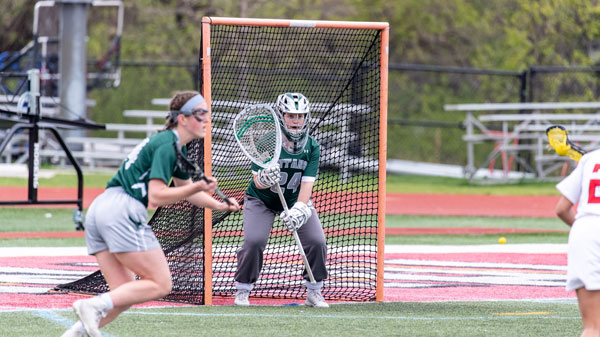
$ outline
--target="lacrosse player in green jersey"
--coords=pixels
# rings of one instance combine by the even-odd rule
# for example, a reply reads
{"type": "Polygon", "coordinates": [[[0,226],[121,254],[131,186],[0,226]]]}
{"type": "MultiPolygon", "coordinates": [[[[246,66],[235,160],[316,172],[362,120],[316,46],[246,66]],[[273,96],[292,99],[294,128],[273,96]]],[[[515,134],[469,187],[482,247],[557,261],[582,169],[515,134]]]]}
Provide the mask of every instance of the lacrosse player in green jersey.
{"type": "Polygon", "coordinates": [[[235,277],[237,291],[234,304],[244,306],[249,305],[248,297],[259,276],[263,263],[263,253],[277,214],[288,231],[297,231],[300,238],[316,283],[311,285],[306,270],[303,275],[308,289],[305,305],[314,307],[327,308],[328,306],[321,293],[323,281],[327,276],[326,264],[327,248],[322,226],[311,201],[312,189],[318,173],[320,147],[316,140],[308,135],[310,118],[309,103],[304,95],[297,93],[285,93],[278,97],[275,110],[281,125],[282,133],[282,150],[277,164],[263,169],[253,163],[251,167],[254,176],[245,194],[243,221],[244,238],[242,247],[237,251],[237,269],[235,277]],[[287,205],[291,206],[287,215],[283,211],[283,207],[276,191],[275,184],[280,184],[287,205]]]}
{"type": "Polygon", "coordinates": [[[95,255],[101,271],[111,291],[92,298],[75,301],[73,307],[80,320],[62,336],[101,336],[100,328],[113,320],[132,305],[164,297],[171,292],[172,280],[166,258],[160,245],[147,221],[147,206],[156,207],[174,203],[184,199],[197,206],[223,211],[238,211],[239,205],[233,198],[229,198],[230,204],[216,200],[211,196],[217,187],[216,179],[209,177],[205,180],[192,181],[188,173],[180,168],[177,155],[187,156],[186,143],[205,136],[209,117],[207,103],[197,91],[178,92],[170,101],[170,110],[164,130],[143,140],[127,157],[114,177],[108,182],[106,190],[94,200],[86,215],[86,243],[89,255],[95,255]],[[175,187],[168,187],[172,179],[175,187]]]}

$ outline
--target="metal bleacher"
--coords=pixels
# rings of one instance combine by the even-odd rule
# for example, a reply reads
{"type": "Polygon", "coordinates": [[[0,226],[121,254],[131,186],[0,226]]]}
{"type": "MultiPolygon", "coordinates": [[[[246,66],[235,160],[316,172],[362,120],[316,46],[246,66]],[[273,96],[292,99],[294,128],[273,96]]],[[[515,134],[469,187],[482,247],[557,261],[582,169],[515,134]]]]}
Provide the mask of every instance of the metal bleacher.
{"type": "MultiPolygon", "coordinates": [[[[347,114],[356,114],[365,115],[371,112],[370,107],[364,105],[338,104],[332,107],[327,103],[311,103],[311,125],[326,126],[329,131],[321,132],[318,137],[321,145],[321,165],[332,167],[340,170],[340,175],[344,181],[350,177],[352,171],[362,172],[366,169],[375,170],[378,166],[378,158],[370,158],[365,155],[359,155],[351,154],[347,144],[352,140],[358,140],[361,136],[358,132],[352,131],[350,126],[351,120],[347,114]],[[321,122],[321,115],[328,111],[328,118],[321,122]]],[[[235,102],[215,100],[211,102],[213,113],[212,118],[213,142],[217,147],[219,142],[236,142],[232,130],[233,117],[245,107],[251,104],[256,104],[265,102],[235,102]]],[[[239,164],[228,160],[231,156],[225,151],[232,151],[230,147],[223,147],[218,155],[213,156],[213,164],[220,167],[233,167],[239,164]]],[[[152,105],[168,106],[170,99],[160,98],[152,99],[152,105]]],[[[154,112],[144,111],[150,114],[154,112]]]]}
{"type": "MultiPolygon", "coordinates": [[[[72,136],[65,139],[68,146],[76,150],[72,151],[73,156],[81,161],[82,165],[90,168],[101,167],[117,167],[140,141],[142,137],[146,137],[162,129],[166,114],[166,107],[169,103],[169,99],[163,98],[152,99],[152,105],[165,107],[164,110],[125,110],[122,114],[126,117],[143,119],[144,123],[134,124],[123,124],[109,123],[105,124],[106,130],[116,132],[116,137],[107,138],[99,137],[72,136]]],[[[321,151],[321,160],[323,165],[341,169],[342,180],[350,177],[351,171],[362,171],[367,167],[378,167],[371,162],[377,160],[363,156],[350,154],[347,144],[349,139],[358,139],[361,135],[350,130],[348,113],[363,114],[369,113],[369,107],[344,104],[335,105],[329,112],[329,118],[321,123],[319,115],[331,107],[327,104],[316,103],[311,105],[313,114],[312,123],[327,127],[328,131],[319,134],[319,140],[322,146],[321,151]],[[346,135],[339,138],[340,132],[346,135]],[[339,142],[342,138],[344,143],[339,142]]],[[[212,142],[218,147],[218,143],[229,142],[235,142],[231,127],[234,117],[247,103],[213,101],[212,142]]],[[[54,143],[52,137],[43,137],[44,143],[40,151],[41,156],[49,159],[53,163],[64,164],[66,159],[64,152],[54,143]]],[[[20,144],[16,136],[0,159],[4,162],[14,161],[15,156],[19,157],[18,162],[25,162],[27,158],[26,143],[26,135],[20,144]]],[[[213,165],[225,168],[233,168],[239,164],[229,160],[230,154],[217,151],[218,155],[213,156],[213,165]]],[[[56,108],[48,105],[42,113],[50,115],[58,113],[56,108]]],[[[41,101],[56,104],[57,99],[45,98],[41,101]]],[[[230,146],[222,149],[232,149],[230,146]]]]}
{"type": "Polygon", "coordinates": [[[549,147],[545,132],[548,127],[556,124],[563,125],[568,131],[570,140],[580,145],[583,149],[588,150],[596,149],[600,141],[600,102],[542,102],[536,103],[463,104],[443,106],[446,111],[461,111],[466,113],[465,124],[466,132],[463,138],[467,146],[467,164],[465,168],[465,175],[469,180],[473,179],[475,172],[482,168],[489,167],[497,159],[501,160],[503,174],[500,179],[507,180],[515,162],[525,169],[520,178],[534,176],[539,180],[555,180],[560,177],[556,176],[556,172],[565,172],[564,168],[569,165],[574,166],[570,159],[556,155],[549,147]],[[475,156],[475,145],[494,143],[493,149],[487,156],[486,160],[480,163],[476,163],[475,156]],[[565,114],[565,110],[574,112],[565,114]],[[533,158],[533,162],[529,162],[529,158],[533,158]],[[513,111],[520,113],[506,113],[513,111]]]}

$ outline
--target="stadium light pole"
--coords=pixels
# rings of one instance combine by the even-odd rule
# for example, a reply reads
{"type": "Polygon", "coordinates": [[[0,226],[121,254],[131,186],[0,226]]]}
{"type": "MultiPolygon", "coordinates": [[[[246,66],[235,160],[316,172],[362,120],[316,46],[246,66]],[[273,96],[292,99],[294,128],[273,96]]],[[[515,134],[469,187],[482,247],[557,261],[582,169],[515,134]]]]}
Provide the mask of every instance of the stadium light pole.
{"type": "MultiPolygon", "coordinates": [[[[81,119],[86,117],[86,92],[87,94],[86,66],[87,11],[92,4],[92,0],[62,0],[55,2],[59,5],[60,13],[60,55],[59,59],[60,74],[59,91],[61,106],[61,114],[64,118],[73,119],[76,117],[81,119]]],[[[68,130],[69,136],[83,136],[83,130],[68,130]]]]}

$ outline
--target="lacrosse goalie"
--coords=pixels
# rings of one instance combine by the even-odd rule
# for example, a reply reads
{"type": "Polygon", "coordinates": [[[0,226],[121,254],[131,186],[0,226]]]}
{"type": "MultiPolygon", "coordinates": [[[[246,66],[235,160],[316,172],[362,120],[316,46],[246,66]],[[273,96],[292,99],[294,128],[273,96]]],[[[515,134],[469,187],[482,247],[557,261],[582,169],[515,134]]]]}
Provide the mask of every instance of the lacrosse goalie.
{"type": "Polygon", "coordinates": [[[264,168],[254,163],[251,167],[253,176],[245,193],[243,221],[244,238],[242,246],[237,252],[237,269],[235,274],[236,288],[235,305],[249,306],[249,295],[260,274],[263,263],[263,253],[277,215],[285,227],[291,232],[297,231],[316,283],[311,283],[307,271],[303,275],[308,291],[305,304],[312,307],[327,308],[328,306],[321,293],[323,281],[327,276],[326,264],[327,248],[322,226],[311,201],[312,189],[318,173],[320,148],[316,140],[309,136],[309,122],[310,118],[309,103],[305,96],[299,93],[284,93],[277,98],[275,111],[282,130],[281,154],[277,162],[264,168]],[[277,193],[276,184],[280,185],[285,201],[290,207],[287,213],[283,212],[284,208],[277,193]]]}

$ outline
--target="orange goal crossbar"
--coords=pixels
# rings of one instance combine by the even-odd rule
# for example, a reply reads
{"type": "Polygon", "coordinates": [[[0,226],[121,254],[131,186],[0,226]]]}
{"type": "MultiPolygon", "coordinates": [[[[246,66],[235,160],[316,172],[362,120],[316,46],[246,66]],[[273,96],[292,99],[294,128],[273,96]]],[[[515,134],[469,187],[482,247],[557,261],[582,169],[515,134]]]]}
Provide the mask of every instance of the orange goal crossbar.
{"type": "Polygon", "coordinates": [[[221,25],[235,25],[258,26],[283,27],[303,27],[326,28],[364,29],[385,30],[389,29],[389,24],[386,22],[363,22],[341,21],[330,21],[308,20],[294,20],[272,19],[258,19],[238,18],[216,17],[203,17],[202,23],[221,25]]]}
{"type": "MultiPolygon", "coordinates": [[[[376,301],[383,302],[384,288],[384,255],[385,237],[386,171],[387,141],[388,84],[389,27],[389,23],[385,22],[320,21],[316,20],[251,19],[245,18],[211,17],[202,17],[202,49],[201,53],[202,81],[202,93],[205,98],[210,109],[211,103],[210,25],[260,26],[273,27],[301,27],[355,29],[369,29],[381,31],[380,54],[380,122],[378,187],[378,207],[377,216],[378,220],[377,239],[377,256],[376,301]]],[[[204,295],[206,305],[212,305],[212,213],[208,208],[205,212],[205,291],[204,295]]],[[[205,157],[211,158],[211,143],[210,131],[204,139],[204,149],[205,157]]],[[[211,172],[212,166],[210,160],[204,160],[204,171],[208,176],[211,172]]]]}

